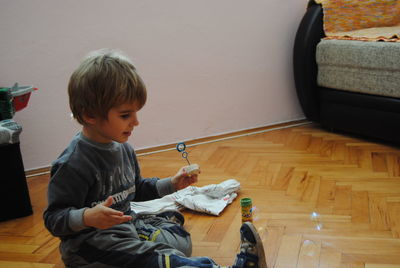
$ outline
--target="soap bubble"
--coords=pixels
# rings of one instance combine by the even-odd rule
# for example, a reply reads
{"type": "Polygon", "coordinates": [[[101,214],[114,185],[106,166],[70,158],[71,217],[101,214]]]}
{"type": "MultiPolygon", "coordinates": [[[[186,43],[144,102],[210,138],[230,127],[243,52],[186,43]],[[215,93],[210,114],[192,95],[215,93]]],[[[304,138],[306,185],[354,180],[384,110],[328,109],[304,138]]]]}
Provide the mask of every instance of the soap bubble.
{"type": "Polygon", "coordinates": [[[314,227],[315,229],[320,231],[321,229],[322,231],[323,225],[321,221],[321,217],[320,214],[316,212],[312,212],[310,215],[310,218],[313,223],[314,223],[314,227]]]}
{"type": "Polygon", "coordinates": [[[267,221],[265,218],[261,217],[260,216],[260,209],[255,206],[254,205],[251,209],[252,217],[252,222],[256,228],[258,233],[259,233],[262,243],[265,244],[267,240],[268,234],[267,227],[267,221]]]}
{"type": "Polygon", "coordinates": [[[314,241],[310,240],[304,240],[303,243],[302,247],[303,249],[303,253],[304,255],[312,257],[313,256],[316,254],[316,249],[315,251],[316,243],[314,241]]]}
{"type": "Polygon", "coordinates": [[[312,212],[310,216],[311,219],[314,219],[319,218],[319,214],[316,212],[312,212]]]}
{"type": "Polygon", "coordinates": [[[267,240],[268,234],[267,228],[265,227],[258,227],[257,230],[260,236],[262,242],[265,246],[267,240]]]}
{"type": "Polygon", "coordinates": [[[253,220],[253,222],[259,221],[261,219],[258,212],[259,212],[258,208],[255,206],[254,205],[251,209],[253,220]]]}

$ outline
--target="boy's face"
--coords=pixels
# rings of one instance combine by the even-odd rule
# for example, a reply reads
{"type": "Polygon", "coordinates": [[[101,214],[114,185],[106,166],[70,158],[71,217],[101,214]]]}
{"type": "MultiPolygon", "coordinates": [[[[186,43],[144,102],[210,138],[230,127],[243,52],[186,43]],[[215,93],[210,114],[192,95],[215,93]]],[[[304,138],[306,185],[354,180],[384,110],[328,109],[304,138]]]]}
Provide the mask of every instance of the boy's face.
{"type": "Polygon", "coordinates": [[[137,113],[139,109],[137,103],[133,103],[125,103],[119,106],[117,106],[109,110],[108,115],[108,119],[106,120],[97,117],[91,118],[86,119],[87,124],[83,127],[83,132],[85,136],[94,141],[101,143],[108,143],[114,141],[121,143],[126,142],[131,135],[134,127],[140,125],[137,117],[137,113]]]}

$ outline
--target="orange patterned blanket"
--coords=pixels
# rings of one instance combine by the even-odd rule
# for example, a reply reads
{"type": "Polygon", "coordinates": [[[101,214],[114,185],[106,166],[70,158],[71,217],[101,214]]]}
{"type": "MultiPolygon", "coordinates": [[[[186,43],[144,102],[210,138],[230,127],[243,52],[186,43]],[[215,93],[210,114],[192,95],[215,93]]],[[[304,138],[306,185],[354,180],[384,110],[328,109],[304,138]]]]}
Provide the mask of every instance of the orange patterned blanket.
{"type": "Polygon", "coordinates": [[[385,41],[400,42],[400,0],[315,0],[316,3],[322,4],[324,15],[324,27],[325,33],[328,39],[346,39],[370,41],[385,41]]]}

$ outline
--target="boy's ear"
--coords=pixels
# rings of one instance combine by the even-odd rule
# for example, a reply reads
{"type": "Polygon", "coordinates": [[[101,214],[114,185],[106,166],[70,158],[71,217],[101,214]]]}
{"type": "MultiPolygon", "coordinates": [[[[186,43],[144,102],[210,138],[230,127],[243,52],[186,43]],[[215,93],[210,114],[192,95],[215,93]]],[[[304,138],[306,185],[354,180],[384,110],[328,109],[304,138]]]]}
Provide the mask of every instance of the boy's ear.
{"type": "Polygon", "coordinates": [[[84,121],[85,121],[85,123],[92,125],[96,123],[96,118],[87,114],[83,114],[82,116],[84,121]]]}

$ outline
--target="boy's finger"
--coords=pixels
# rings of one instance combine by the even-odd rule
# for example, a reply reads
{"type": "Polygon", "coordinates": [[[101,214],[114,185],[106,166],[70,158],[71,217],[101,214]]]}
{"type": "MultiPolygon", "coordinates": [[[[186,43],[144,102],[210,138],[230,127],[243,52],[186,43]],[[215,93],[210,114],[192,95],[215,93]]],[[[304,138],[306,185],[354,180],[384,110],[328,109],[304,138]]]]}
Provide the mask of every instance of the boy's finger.
{"type": "Polygon", "coordinates": [[[182,175],[183,176],[187,176],[188,175],[186,169],[187,168],[182,168],[181,176],[182,175]]]}
{"type": "Polygon", "coordinates": [[[119,216],[115,215],[110,216],[117,221],[120,222],[124,222],[128,221],[132,219],[132,216],[126,215],[119,216]]]}
{"type": "Polygon", "coordinates": [[[112,196],[110,196],[106,199],[107,200],[102,203],[100,203],[104,206],[109,207],[113,204],[113,200],[112,196]]]}
{"type": "Polygon", "coordinates": [[[126,215],[125,214],[122,218],[123,222],[129,221],[132,220],[132,216],[126,215]]]}
{"type": "Polygon", "coordinates": [[[107,208],[104,210],[107,215],[112,216],[123,216],[123,212],[109,208],[107,208]]]}

